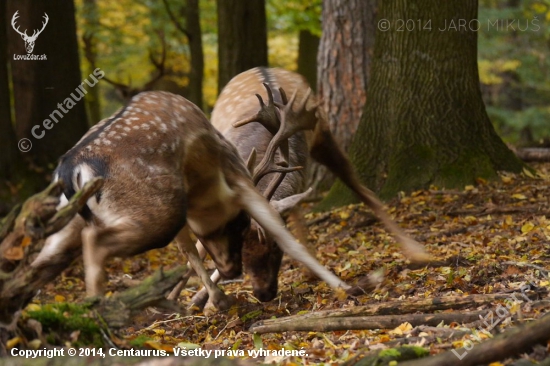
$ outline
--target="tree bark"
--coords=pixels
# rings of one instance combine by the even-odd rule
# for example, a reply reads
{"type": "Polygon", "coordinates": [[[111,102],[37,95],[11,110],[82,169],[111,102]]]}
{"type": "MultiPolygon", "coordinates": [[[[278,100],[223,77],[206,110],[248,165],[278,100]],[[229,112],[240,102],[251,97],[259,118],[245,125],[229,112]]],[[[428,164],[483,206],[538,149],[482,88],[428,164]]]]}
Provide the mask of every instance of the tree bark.
{"type": "Polygon", "coordinates": [[[9,17],[7,13],[6,5],[6,1],[1,1],[0,4],[0,31],[0,132],[0,145],[2,148],[2,153],[0,156],[0,179],[9,181],[13,179],[13,174],[19,158],[19,154],[17,148],[17,142],[12,122],[10,96],[9,73],[8,75],[9,58],[7,49],[8,37],[6,24],[9,24],[9,17]]]}
{"type": "Polygon", "coordinates": [[[218,91],[219,93],[232,77],[251,68],[259,66],[268,66],[266,13],[265,8],[265,0],[217,0],[218,22],[218,58],[219,62],[218,81],[218,91]]]}
{"type": "MultiPolygon", "coordinates": [[[[64,103],[72,94],[79,95],[75,90],[81,83],[81,78],[76,35],[75,12],[73,0],[48,1],[16,0],[8,0],[8,17],[19,11],[17,22],[21,30],[28,29],[28,34],[32,34],[33,29],[39,30],[42,26],[44,12],[48,15],[49,21],[41,34],[37,37],[33,53],[35,55],[46,55],[47,59],[34,61],[14,60],[11,64],[15,105],[16,133],[18,138],[29,138],[34,146],[27,154],[38,165],[49,169],[48,165],[54,162],[73,145],[87,130],[85,105],[81,99],[71,109],[64,103]],[[36,125],[41,126],[35,131],[38,136],[43,132],[44,136],[38,139],[32,135],[31,130],[36,125]],[[43,123],[47,119],[51,120],[50,130],[44,128],[43,123]],[[63,112],[59,106],[64,107],[67,113],[63,112]],[[56,109],[60,113],[53,114],[56,109]],[[58,122],[53,119],[52,114],[58,122]]],[[[22,38],[10,27],[8,39],[10,54],[27,55],[22,38]]]]}
{"type": "MultiPolygon", "coordinates": [[[[458,188],[474,183],[476,178],[494,178],[499,170],[518,172],[524,167],[521,161],[509,150],[496,133],[487,115],[481,96],[477,63],[477,33],[466,26],[458,28],[459,21],[469,22],[477,18],[478,1],[456,2],[441,2],[434,0],[388,0],[380,3],[379,19],[388,21],[389,30],[378,29],[372,64],[372,78],[369,84],[369,94],[361,121],[350,150],[350,157],[356,165],[361,179],[370,188],[380,193],[382,198],[392,197],[400,191],[410,191],[434,185],[447,188],[458,188]],[[414,25],[399,23],[404,19],[414,19],[414,25]]],[[[324,202],[324,206],[342,205],[356,200],[354,196],[342,185],[337,182],[324,202]]]]}
{"type": "MultiPolygon", "coordinates": [[[[323,0],[322,33],[317,58],[317,86],[318,94],[322,101],[321,107],[325,112],[332,132],[338,145],[346,152],[349,147],[353,136],[357,129],[366,99],[366,90],[369,76],[375,33],[375,17],[377,0],[323,0]]],[[[322,190],[330,188],[334,181],[334,177],[323,167],[316,164],[311,168],[310,184],[322,190]]]]}
{"type": "Polygon", "coordinates": [[[366,99],[366,90],[369,77],[372,50],[374,43],[374,26],[376,7],[376,0],[324,0],[323,4],[322,21],[323,30],[318,53],[318,93],[323,101],[322,107],[327,114],[332,132],[339,146],[346,151],[358,126],[366,99]]]}
{"type": "Polygon", "coordinates": [[[203,92],[204,60],[202,41],[202,37],[199,14],[199,0],[187,0],[185,12],[186,20],[186,29],[188,33],[188,39],[191,58],[191,68],[189,78],[189,90],[188,99],[202,109],[203,109],[203,92]]]}

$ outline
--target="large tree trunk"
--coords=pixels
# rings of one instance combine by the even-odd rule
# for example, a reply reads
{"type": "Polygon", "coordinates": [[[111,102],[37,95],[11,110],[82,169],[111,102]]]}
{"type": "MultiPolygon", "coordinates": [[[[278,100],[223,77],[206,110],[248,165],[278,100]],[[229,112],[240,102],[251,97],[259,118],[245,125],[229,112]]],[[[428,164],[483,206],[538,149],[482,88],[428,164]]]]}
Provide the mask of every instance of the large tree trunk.
{"type": "Polygon", "coordinates": [[[203,92],[204,56],[203,52],[199,12],[199,0],[187,0],[185,11],[186,19],[186,29],[189,35],[188,39],[191,58],[191,66],[189,84],[189,92],[188,99],[203,109],[203,92]]]}
{"type": "MultiPolygon", "coordinates": [[[[375,17],[377,0],[323,0],[322,22],[323,32],[321,37],[317,60],[318,81],[317,86],[318,94],[322,99],[323,103],[320,107],[326,112],[331,130],[337,143],[344,151],[348,149],[361,117],[366,98],[366,91],[369,75],[375,32],[375,17]]],[[[331,187],[334,178],[322,167],[314,166],[312,170],[311,183],[321,189],[331,187]]]]}
{"type": "MultiPolygon", "coordinates": [[[[80,71],[77,45],[74,4],[72,0],[47,1],[17,0],[8,0],[8,17],[18,10],[20,16],[17,22],[21,30],[28,29],[31,35],[34,29],[41,30],[44,13],[49,16],[49,22],[37,39],[33,51],[33,55],[46,55],[47,59],[29,61],[17,60],[11,61],[15,104],[16,132],[18,138],[29,138],[33,145],[28,155],[39,165],[49,169],[48,164],[53,163],[77,141],[87,130],[85,105],[83,100],[78,101],[69,109],[65,101],[73,94],[80,96],[75,90],[82,82],[80,71]],[[52,124],[45,123],[52,129],[46,129],[43,125],[44,120],[50,120],[52,124]],[[43,137],[39,139],[31,133],[34,126],[40,126],[35,129],[35,135],[43,137]]],[[[27,55],[23,40],[12,30],[9,40],[10,54],[27,55]]]]}
{"type": "Polygon", "coordinates": [[[267,30],[266,21],[265,0],[217,0],[218,22],[218,58],[219,62],[218,81],[218,93],[227,84],[232,77],[251,68],[259,66],[268,66],[267,45],[267,30]]]}
{"type": "Polygon", "coordinates": [[[8,14],[6,12],[6,2],[1,0],[0,5],[0,132],[0,144],[2,151],[0,158],[0,176],[3,181],[12,180],[15,168],[19,155],[17,149],[17,142],[12,123],[10,101],[10,92],[8,68],[7,35],[8,14]]]}
{"type": "MultiPolygon", "coordinates": [[[[466,27],[458,29],[459,22],[465,19],[467,24],[477,17],[478,1],[444,2],[433,0],[388,0],[380,3],[380,19],[388,19],[389,31],[377,31],[368,97],[361,122],[350,150],[350,155],[364,183],[386,199],[401,191],[409,191],[434,185],[447,188],[460,188],[475,182],[475,178],[494,178],[498,170],[520,171],[523,165],[497,135],[486,113],[480,92],[477,62],[477,32],[466,27]],[[414,25],[410,22],[404,25],[405,31],[400,30],[402,19],[414,19],[414,25]],[[448,29],[452,21],[458,28],[448,29]]],[[[345,204],[355,199],[341,184],[336,184],[325,201],[327,205],[345,204]]]]}

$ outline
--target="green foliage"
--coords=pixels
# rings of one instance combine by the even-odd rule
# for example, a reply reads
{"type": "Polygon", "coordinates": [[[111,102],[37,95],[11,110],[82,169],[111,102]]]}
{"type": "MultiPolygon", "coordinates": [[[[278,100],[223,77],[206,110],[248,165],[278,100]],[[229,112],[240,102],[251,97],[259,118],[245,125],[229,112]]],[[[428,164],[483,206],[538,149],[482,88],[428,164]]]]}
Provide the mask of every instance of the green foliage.
{"type": "Polygon", "coordinates": [[[322,0],[315,0],[303,2],[294,0],[288,1],[266,0],[266,6],[268,17],[268,24],[270,31],[289,32],[297,33],[301,30],[309,30],[313,35],[321,36],[321,22],[322,0]]]}
{"type": "Polygon", "coordinates": [[[516,142],[520,137],[520,131],[527,128],[531,130],[535,140],[550,136],[547,123],[550,111],[547,105],[550,95],[550,81],[548,74],[550,67],[550,53],[547,45],[550,40],[550,30],[546,25],[550,17],[550,0],[533,0],[520,2],[517,7],[510,6],[510,2],[505,0],[486,0],[479,3],[478,61],[484,99],[491,119],[502,137],[507,141],[516,142]]]}
{"type": "Polygon", "coordinates": [[[101,338],[100,328],[93,319],[89,309],[86,306],[64,303],[58,304],[50,304],[42,306],[38,309],[31,310],[27,310],[26,317],[34,319],[41,323],[46,337],[51,344],[61,344],[62,341],[71,338],[71,333],[78,331],[79,333],[77,340],[73,342],[73,346],[92,346],[101,347],[103,344],[101,338]]]}
{"type": "Polygon", "coordinates": [[[129,344],[137,348],[141,348],[144,347],[145,343],[152,340],[153,339],[145,335],[140,335],[138,336],[132,340],[129,341],[129,344]]]}

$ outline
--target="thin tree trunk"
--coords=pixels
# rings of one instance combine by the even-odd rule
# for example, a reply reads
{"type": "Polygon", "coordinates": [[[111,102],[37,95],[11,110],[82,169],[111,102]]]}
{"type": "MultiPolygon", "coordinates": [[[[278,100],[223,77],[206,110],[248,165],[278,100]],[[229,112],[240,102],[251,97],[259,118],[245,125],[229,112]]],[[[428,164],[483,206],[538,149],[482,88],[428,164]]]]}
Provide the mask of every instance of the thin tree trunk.
{"type": "Polygon", "coordinates": [[[188,39],[191,57],[191,66],[189,84],[189,92],[188,99],[194,103],[202,109],[203,105],[203,90],[204,58],[199,13],[199,0],[187,0],[185,12],[186,18],[186,29],[189,35],[188,39]]]}
{"type": "Polygon", "coordinates": [[[317,54],[320,42],[320,38],[312,33],[308,30],[300,30],[299,35],[299,41],[298,58],[297,62],[298,66],[297,70],[299,74],[304,76],[313,89],[315,89],[317,84],[317,54]]]}
{"type": "MultiPolygon", "coordinates": [[[[317,59],[318,80],[317,85],[318,94],[323,102],[322,106],[327,116],[331,130],[338,144],[344,151],[348,150],[350,143],[360,121],[366,98],[366,91],[369,75],[375,31],[375,17],[377,0],[324,0],[322,17],[323,29],[317,59]]],[[[333,183],[334,179],[325,169],[314,165],[311,179],[312,185],[327,189],[333,183]]]]}
{"type": "MultiPolygon", "coordinates": [[[[90,41],[89,50],[84,50],[89,53],[87,57],[88,61],[87,74],[92,74],[95,69],[95,65],[97,58],[97,54],[96,43],[94,35],[98,31],[99,23],[99,17],[97,4],[97,0],[84,0],[84,11],[87,15],[85,19],[86,28],[85,30],[91,33],[84,36],[91,36],[90,41]]],[[[92,125],[100,121],[101,117],[100,89],[101,85],[99,84],[93,87],[87,87],[88,93],[85,98],[86,100],[88,120],[92,125]]]]}
{"type": "MultiPolygon", "coordinates": [[[[16,131],[17,137],[30,139],[33,145],[31,150],[26,153],[38,165],[47,169],[81,137],[87,130],[86,114],[84,101],[80,99],[71,101],[70,108],[68,101],[72,93],[79,96],[75,89],[81,85],[81,78],[77,46],[74,4],[72,0],[47,1],[17,0],[8,0],[8,16],[19,10],[17,22],[21,29],[28,29],[30,35],[34,29],[40,30],[46,13],[49,18],[48,23],[36,40],[33,55],[45,55],[48,59],[30,61],[16,60],[11,63],[15,104],[16,131]],[[34,126],[39,126],[34,129],[36,137],[31,133],[34,126]],[[50,129],[43,127],[44,120],[50,129]]],[[[27,55],[23,40],[10,28],[12,33],[8,39],[10,54],[27,55]]],[[[88,80],[93,83],[93,79],[88,80]]]]}
{"type": "Polygon", "coordinates": [[[323,5],[323,30],[318,55],[318,93],[323,101],[322,107],[327,114],[332,132],[338,144],[346,151],[357,128],[361,117],[366,98],[366,89],[368,80],[372,49],[374,42],[374,15],[377,1],[369,0],[324,0],[323,5]]]}
{"type": "MultiPolygon", "coordinates": [[[[447,188],[460,188],[475,182],[476,178],[494,178],[499,170],[519,172],[524,166],[506,146],[496,133],[487,115],[481,96],[477,63],[477,33],[467,27],[459,28],[450,26],[464,20],[468,23],[477,18],[478,1],[444,2],[433,0],[389,0],[380,3],[380,19],[387,19],[388,30],[377,32],[372,65],[372,78],[369,83],[369,94],[362,119],[350,150],[350,155],[363,182],[372,189],[379,192],[382,198],[392,197],[398,192],[426,188],[432,185],[447,188]],[[403,19],[415,19],[414,25],[399,23],[403,19]],[[405,31],[399,28],[408,26],[413,29],[405,31]]],[[[355,197],[342,185],[337,183],[325,201],[324,206],[340,205],[355,201],[355,197]]]]}
{"type": "Polygon", "coordinates": [[[233,76],[257,66],[268,66],[266,13],[265,8],[265,0],[217,0],[218,22],[218,57],[219,61],[218,82],[218,92],[220,92],[233,76]]]}

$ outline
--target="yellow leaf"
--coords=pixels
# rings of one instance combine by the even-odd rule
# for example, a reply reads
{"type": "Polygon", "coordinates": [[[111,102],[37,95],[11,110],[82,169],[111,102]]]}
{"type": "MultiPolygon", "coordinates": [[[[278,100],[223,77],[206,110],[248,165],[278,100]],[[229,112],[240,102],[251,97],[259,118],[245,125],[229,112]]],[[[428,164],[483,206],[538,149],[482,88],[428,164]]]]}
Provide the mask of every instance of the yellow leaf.
{"type": "Polygon", "coordinates": [[[528,198],[525,195],[521,194],[515,194],[511,196],[513,197],[511,198],[513,198],[520,200],[524,200],[528,198]]]}
{"type": "Polygon", "coordinates": [[[159,350],[164,350],[171,353],[173,352],[173,346],[153,341],[147,341],[143,344],[154,349],[159,350]]]}
{"type": "Polygon", "coordinates": [[[532,172],[528,169],[524,167],[523,170],[523,174],[524,174],[528,177],[533,179],[537,177],[536,176],[532,174],[532,172]]]}
{"type": "Polygon", "coordinates": [[[59,303],[67,301],[66,300],[66,298],[62,295],[55,295],[54,300],[55,301],[59,303]]]}
{"type": "Polygon", "coordinates": [[[29,236],[25,236],[22,240],[20,246],[23,248],[27,247],[32,241],[32,240],[29,236]]]}
{"type": "Polygon", "coordinates": [[[349,218],[350,216],[351,215],[347,212],[343,211],[341,212],[340,213],[340,218],[343,220],[345,220],[349,218]]]}
{"type": "Polygon", "coordinates": [[[521,228],[522,233],[527,233],[534,229],[535,225],[533,223],[529,222],[526,222],[521,228]]]}
{"type": "Polygon", "coordinates": [[[389,332],[391,334],[399,335],[403,335],[405,332],[409,331],[413,328],[411,324],[407,322],[404,322],[394,329],[389,332]]]}
{"type": "Polygon", "coordinates": [[[508,184],[506,183],[510,183],[512,182],[512,178],[507,176],[502,176],[501,179],[503,183],[508,184]]]}
{"type": "Polygon", "coordinates": [[[36,304],[30,304],[24,309],[27,311],[37,311],[41,310],[41,306],[36,304]]]}
{"type": "Polygon", "coordinates": [[[489,366],[504,366],[502,363],[498,362],[492,362],[494,363],[490,363],[489,366]]]}
{"type": "Polygon", "coordinates": [[[153,331],[154,331],[156,335],[164,335],[166,331],[163,329],[153,329],[153,331]]]}
{"type": "Polygon", "coordinates": [[[347,299],[348,296],[346,292],[342,288],[338,288],[334,291],[336,296],[336,297],[339,301],[343,301],[347,299]]]}
{"type": "Polygon", "coordinates": [[[10,349],[19,344],[22,340],[20,337],[16,337],[7,341],[6,345],[8,349],[10,349]]]}
{"type": "Polygon", "coordinates": [[[511,216],[509,215],[508,214],[505,218],[505,220],[506,224],[511,225],[513,224],[513,220],[511,216]]]}
{"type": "Polygon", "coordinates": [[[382,335],[379,340],[381,341],[379,342],[386,342],[390,341],[390,337],[387,335],[382,335]]]}

